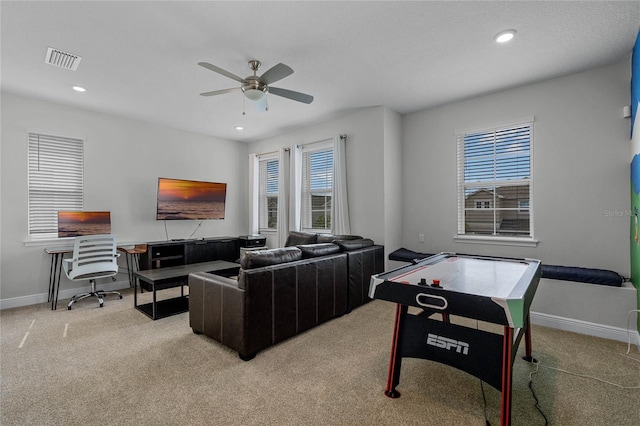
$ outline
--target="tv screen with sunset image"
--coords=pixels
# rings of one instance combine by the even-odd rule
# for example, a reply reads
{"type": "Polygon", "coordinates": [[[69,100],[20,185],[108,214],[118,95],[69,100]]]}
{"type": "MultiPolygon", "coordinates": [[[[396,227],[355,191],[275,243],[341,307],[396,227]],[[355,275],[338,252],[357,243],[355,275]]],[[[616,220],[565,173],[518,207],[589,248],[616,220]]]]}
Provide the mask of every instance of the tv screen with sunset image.
{"type": "Polygon", "coordinates": [[[199,181],[163,178],[158,178],[157,205],[156,220],[193,220],[224,219],[226,194],[226,183],[207,182],[199,181]]]}
{"type": "Polygon", "coordinates": [[[95,211],[91,212],[85,211],[60,211],[58,214],[58,237],[73,237],[85,235],[106,234],[111,234],[111,229],[110,212],[106,211],[95,211]]]}

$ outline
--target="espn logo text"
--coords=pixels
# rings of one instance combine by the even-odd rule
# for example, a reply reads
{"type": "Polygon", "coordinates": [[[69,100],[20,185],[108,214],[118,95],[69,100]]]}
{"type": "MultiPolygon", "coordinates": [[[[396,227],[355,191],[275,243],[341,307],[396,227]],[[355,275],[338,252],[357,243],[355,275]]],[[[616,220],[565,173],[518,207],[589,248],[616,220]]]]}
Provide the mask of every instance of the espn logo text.
{"type": "Polygon", "coordinates": [[[429,333],[427,337],[427,344],[440,348],[451,350],[455,349],[457,353],[460,353],[464,355],[468,355],[469,348],[469,344],[465,342],[429,333]]]}

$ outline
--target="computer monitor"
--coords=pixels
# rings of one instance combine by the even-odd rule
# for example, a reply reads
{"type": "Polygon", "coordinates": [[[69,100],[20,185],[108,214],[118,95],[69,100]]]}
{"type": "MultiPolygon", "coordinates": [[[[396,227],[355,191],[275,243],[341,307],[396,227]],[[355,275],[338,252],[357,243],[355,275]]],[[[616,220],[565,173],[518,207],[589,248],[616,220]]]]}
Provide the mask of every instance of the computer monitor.
{"type": "Polygon", "coordinates": [[[104,234],[110,234],[111,230],[110,211],[58,211],[58,237],[73,237],[85,235],[104,234]]]}

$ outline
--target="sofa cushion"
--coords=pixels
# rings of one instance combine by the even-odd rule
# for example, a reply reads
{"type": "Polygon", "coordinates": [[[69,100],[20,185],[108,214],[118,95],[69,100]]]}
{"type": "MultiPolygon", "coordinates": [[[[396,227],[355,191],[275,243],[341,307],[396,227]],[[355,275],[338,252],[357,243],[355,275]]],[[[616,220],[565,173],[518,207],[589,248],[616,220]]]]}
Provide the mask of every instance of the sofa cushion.
{"type": "Polygon", "coordinates": [[[336,240],[336,244],[340,246],[342,250],[346,251],[350,251],[359,249],[367,247],[374,245],[373,240],[366,238],[360,238],[362,239],[346,240],[336,240]]]}
{"type": "Polygon", "coordinates": [[[299,260],[302,258],[302,251],[296,247],[286,247],[282,248],[278,248],[263,250],[248,251],[241,259],[241,269],[251,269],[299,260]]]}
{"type": "Polygon", "coordinates": [[[417,252],[404,248],[399,248],[393,252],[388,255],[388,259],[390,260],[404,262],[412,262],[415,260],[420,260],[434,255],[425,253],[417,252]]]}
{"type": "Polygon", "coordinates": [[[332,243],[319,243],[315,244],[306,244],[296,246],[302,251],[302,258],[305,259],[316,257],[323,256],[340,252],[341,250],[340,246],[332,243]]]}
{"type": "Polygon", "coordinates": [[[341,240],[349,240],[362,239],[362,237],[357,235],[344,235],[322,234],[318,234],[317,237],[317,243],[333,243],[334,241],[341,240]]]}
{"type": "Polygon", "coordinates": [[[317,242],[317,234],[313,233],[300,232],[296,231],[289,232],[289,234],[285,243],[286,247],[299,245],[304,244],[313,244],[317,242]]]}

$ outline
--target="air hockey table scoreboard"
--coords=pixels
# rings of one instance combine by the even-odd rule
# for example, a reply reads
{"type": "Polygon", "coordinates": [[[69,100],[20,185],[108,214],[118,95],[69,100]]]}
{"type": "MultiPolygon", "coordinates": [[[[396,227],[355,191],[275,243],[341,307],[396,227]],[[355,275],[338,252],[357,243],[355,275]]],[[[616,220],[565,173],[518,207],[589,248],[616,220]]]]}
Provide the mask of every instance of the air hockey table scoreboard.
{"type": "Polygon", "coordinates": [[[512,367],[520,340],[525,337],[525,360],[532,361],[529,321],[529,309],[537,288],[541,273],[541,264],[539,260],[467,255],[452,253],[441,253],[396,269],[372,276],[368,297],[397,303],[387,384],[384,394],[391,398],[397,398],[401,394],[395,389],[399,383],[402,358],[420,358],[438,362],[460,369],[481,379],[501,392],[501,425],[510,425],[512,367]],[[499,334],[451,323],[449,319],[450,314],[504,326],[503,333],[499,334]],[[408,307],[420,308],[417,314],[409,313],[408,307]]]}

